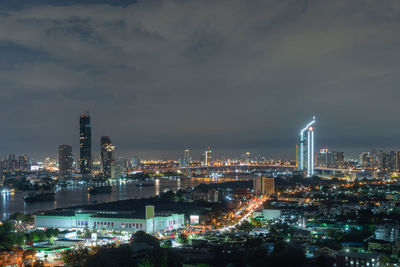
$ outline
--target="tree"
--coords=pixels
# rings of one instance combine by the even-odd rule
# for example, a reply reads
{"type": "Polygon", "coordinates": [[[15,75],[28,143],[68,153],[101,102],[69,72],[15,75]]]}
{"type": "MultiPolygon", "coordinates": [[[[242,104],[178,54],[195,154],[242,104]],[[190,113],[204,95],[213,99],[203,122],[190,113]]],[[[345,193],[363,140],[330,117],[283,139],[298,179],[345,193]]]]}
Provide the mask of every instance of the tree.
{"type": "Polygon", "coordinates": [[[151,262],[148,258],[143,258],[145,259],[142,259],[138,265],[138,267],[154,267],[154,264],[152,263],[151,262]]]}
{"type": "Polygon", "coordinates": [[[248,221],[244,221],[243,224],[242,222],[238,228],[240,230],[248,233],[249,232],[253,230],[254,228],[254,226],[250,223],[248,221]]]}
{"type": "Polygon", "coordinates": [[[175,201],[176,199],[175,193],[174,192],[170,190],[171,191],[168,191],[164,193],[163,192],[160,196],[161,199],[171,201],[175,201]]]}
{"type": "Polygon", "coordinates": [[[162,245],[163,248],[171,248],[172,246],[172,241],[170,240],[166,240],[162,245]]]}
{"type": "Polygon", "coordinates": [[[45,233],[47,237],[47,238],[56,237],[58,236],[59,232],[59,230],[54,228],[50,228],[46,230],[45,233]]]}
{"type": "Polygon", "coordinates": [[[20,221],[24,223],[32,223],[33,221],[33,216],[29,215],[23,215],[25,214],[18,212],[14,212],[16,213],[11,214],[9,218],[10,218],[10,220],[20,221]]]}
{"type": "Polygon", "coordinates": [[[142,243],[140,242],[146,243],[152,246],[157,248],[160,247],[160,240],[155,237],[146,233],[143,231],[138,231],[132,236],[131,241],[131,243],[142,243]]]}
{"type": "Polygon", "coordinates": [[[119,247],[104,247],[99,249],[95,254],[88,257],[84,265],[85,267],[106,266],[122,266],[120,267],[129,266],[133,266],[134,262],[131,256],[132,254],[131,248],[127,244],[119,247]]]}
{"type": "Polygon", "coordinates": [[[177,239],[177,242],[180,244],[186,244],[188,243],[188,239],[187,235],[186,235],[182,233],[180,233],[177,239]]]}
{"type": "Polygon", "coordinates": [[[180,188],[176,193],[176,198],[179,202],[180,201],[184,200],[184,193],[180,188]]]}
{"type": "Polygon", "coordinates": [[[32,232],[28,234],[28,240],[33,241],[42,241],[47,239],[47,236],[45,232],[41,230],[37,230],[32,232]]]}
{"type": "Polygon", "coordinates": [[[3,222],[0,226],[0,233],[9,233],[15,230],[15,225],[9,220],[7,220],[3,222]]]}
{"type": "Polygon", "coordinates": [[[7,220],[0,225],[0,247],[5,248],[9,248],[13,245],[15,244],[16,239],[15,226],[11,221],[7,220]]]}
{"type": "Polygon", "coordinates": [[[86,248],[79,248],[81,249],[71,250],[67,250],[63,252],[62,253],[61,257],[65,264],[71,266],[84,266],[88,259],[90,254],[89,255],[89,250],[86,248]]]}

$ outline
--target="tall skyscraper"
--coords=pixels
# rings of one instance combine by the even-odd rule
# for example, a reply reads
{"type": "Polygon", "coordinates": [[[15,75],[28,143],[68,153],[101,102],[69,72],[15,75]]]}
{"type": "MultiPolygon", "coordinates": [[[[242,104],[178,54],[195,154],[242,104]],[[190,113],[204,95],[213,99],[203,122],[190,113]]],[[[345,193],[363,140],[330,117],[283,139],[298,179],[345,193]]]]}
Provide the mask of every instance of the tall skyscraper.
{"type": "Polygon", "coordinates": [[[139,168],[141,164],[141,161],[139,157],[132,157],[131,162],[131,167],[134,168],[139,168]]]}
{"type": "Polygon", "coordinates": [[[184,152],[184,159],[190,163],[190,150],[189,149],[185,149],[184,152]]]}
{"type": "Polygon", "coordinates": [[[111,164],[113,160],[113,152],[115,148],[116,147],[112,145],[111,140],[108,136],[102,136],[101,139],[100,143],[101,157],[101,169],[104,177],[110,178],[111,176],[111,164]]]}
{"type": "Polygon", "coordinates": [[[363,152],[360,154],[360,158],[359,165],[363,167],[370,167],[371,165],[371,156],[369,152],[363,152]]]}
{"type": "Polygon", "coordinates": [[[298,160],[299,158],[298,169],[301,171],[307,171],[307,176],[310,177],[314,174],[314,128],[313,126],[316,122],[315,116],[314,116],[312,121],[307,124],[300,132],[299,141],[299,155],[298,160]]]}
{"type": "Polygon", "coordinates": [[[396,166],[395,168],[396,172],[399,172],[400,170],[400,150],[396,152],[396,166]]]}
{"type": "Polygon", "coordinates": [[[29,161],[27,156],[26,155],[22,155],[18,157],[18,168],[21,170],[28,170],[29,165],[29,161]]]}
{"type": "Polygon", "coordinates": [[[208,148],[205,152],[205,165],[207,166],[211,166],[212,164],[212,152],[210,147],[208,147],[208,148]]]}
{"type": "Polygon", "coordinates": [[[245,155],[245,163],[248,164],[251,162],[251,153],[250,152],[246,152],[245,155]]]}
{"type": "Polygon", "coordinates": [[[344,152],[342,152],[334,151],[333,154],[333,167],[336,168],[344,168],[345,163],[344,160],[344,152]]]}
{"type": "Polygon", "coordinates": [[[395,151],[391,151],[387,152],[380,151],[378,154],[378,166],[381,171],[386,172],[394,172],[396,169],[396,153],[395,151]]]}
{"type": "Polygon", "coordinates": [[[91,176],[92,172],[92,165],[91,144],[91,129],[90,118],[89,114],[82,113],[80,117],[80,172],[82,176],[91,176]]]}
{"type": "Polygon", "coordinates": [[[327,150],[329,149],[323,148],[325,149],[320,149],[320,150],[317,154],[317,166],[320,167],[326,168],[331,167],[332,158],[331,154],[333,154],[327,150]]]}
{"type": "Polygon", "coordinates": [[[183,158],[180,158],[179,161],[179,166],[182,167],[189,167],[191,159],[190,158],[190,153],[189,149],[185,149],[187,150],[184,150],[184,154],[183,158]]]}
{"type": "Polygon", "coordinates": [[[59,146],[58,154],[59,158],[59,178],[64,178],[71,177],[72,171],[73,160],[72,151],[72,146],[63,144],[59,146]]]}

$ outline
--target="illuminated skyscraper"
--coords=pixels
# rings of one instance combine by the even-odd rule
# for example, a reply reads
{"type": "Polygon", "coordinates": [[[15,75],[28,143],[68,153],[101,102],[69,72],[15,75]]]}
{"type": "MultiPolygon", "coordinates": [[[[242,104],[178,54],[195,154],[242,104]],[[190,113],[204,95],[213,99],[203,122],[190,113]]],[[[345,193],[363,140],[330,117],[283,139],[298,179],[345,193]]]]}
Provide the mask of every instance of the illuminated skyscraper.
{"type": "Polygon", "coordinates": [[[110,178],[111,176],[111,164],[113,160],[113,152],[115,148],[116,147],[112,145],[111,140],[108,136],[102,136],[101,139],[100,143],[101,157],[101,170],[102,172],[104,177],[110,178]]]}
{"type": "Polygon", "coordinates": [[[208,148],[205,152],[205,165],[207,166],[211,166],[212,164],[212,152],[210,147],[208,147],[208,148]]]}
{"type": "Polygon", "coordinates": [[[81,114],[80,119],[80,173],[84,176],[91,176],[92,172],[92,167],[91,144],[91,131],[90,116],[87,114],[81,114]]]}
{"type": "Polygon", "coordinates": [[[189,167],[190,165],[190,161],[191,161],[190,157],[190,153],[189,149],[185,149],[187,150],[184,150],[184,154],[183,158],[180,158],[179,161],[179,166],[182,167],[189,167]]]}
{"type": "Polygon", "coordinates": [[[134,168],[139,168],[141,164],[141,161],[139,157],[132,157],[131,162],[131,167],[134,168]]]}
{"type": "Polygon", "coordinates": [[[18,168],[21,170],[28,170],[29,168],[29,161],[27,156],[26,155],[22,155],[18,157],[18,168]]]}
{"type": "Polygon", "coordinates": [[[72,152],[72,147],[69,145],[61,145],[60,144],[58,153],[59,155],[59,178],[63,178],[70,177],[72,172],[73,159],[72,152]]]}
{"type": "Polygon", "coordinates": [[[363,152],[360,154],[360,158],[359,165],[363,167],[370,167],[371,165],[371,156],[369,152],[363,152]]]}
{"type": "Polygon", "coordinates": [[[313,125],[314,125],[316,121],[315,116],[314,116],[312,121],[307,124],[300,132],[299,141],[299,146],[298,169],[301,171],[307,171],[307,177],[311,177],[314,173],[314,129],[313,125]]]}
{"type": "Polygon", "coordinates": [[[319,167],[327,168],[331,168],[332,166],[332,153],[325,148],[324,149],[320,149],[320,150],[317,154],[317,164],[315,164],[319,167]]]}
{"type": "Polygon", "coordinates": [[[251,162],[251,153],[250,152],[246,152],[245,155],[245,163],[248,164],[251,162]]]}
{"type": "Polygon", "coordinates": [[[184,159],[188,161],[190,161],[190,151],[191,150],[187,149],[185,150],[184,151],[184,159]]]}

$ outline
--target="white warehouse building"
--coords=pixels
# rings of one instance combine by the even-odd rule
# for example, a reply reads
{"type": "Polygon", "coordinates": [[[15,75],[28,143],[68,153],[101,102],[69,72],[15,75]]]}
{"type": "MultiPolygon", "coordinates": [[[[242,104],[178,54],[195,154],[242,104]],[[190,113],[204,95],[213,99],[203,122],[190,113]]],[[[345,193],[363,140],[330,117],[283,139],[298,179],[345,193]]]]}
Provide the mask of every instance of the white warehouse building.
{"type": "Polygon", "coordinates": [[[34,215],[35,225],[36,227],[49,228],[61,228],[65,229],[78,228],[86,228],[102,230],[135,232],[141,230],[150,233],[161,231],[167,231],[181,228],[185,226],[184,214],[174,214],[170,213],[166,214],[155,214],[154,210],[154,206],[146,206],[145,216],[138,216],[131,212],[105,211],[81,211],[83,210],[52,211],[44,212],[34,215]]]}

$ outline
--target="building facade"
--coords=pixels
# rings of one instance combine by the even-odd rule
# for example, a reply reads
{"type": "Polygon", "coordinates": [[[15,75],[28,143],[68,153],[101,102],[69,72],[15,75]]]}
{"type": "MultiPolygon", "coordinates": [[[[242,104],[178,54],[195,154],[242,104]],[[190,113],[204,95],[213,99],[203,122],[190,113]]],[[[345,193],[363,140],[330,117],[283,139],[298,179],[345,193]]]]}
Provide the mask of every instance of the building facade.
{"type": "Polygon", "coordinates": [[[64,178],[71,177],[72,171],[73,161],[72,150],[72,146],[63,144],[59,146],[58,152],[59,164],[59,178],[64,178]]]}
{"type": "Polygon", "coordinates": [[[83,177],[84,176],[91,176],[92,172],[92,165],[91,142],[91,131],[90,116],[87,114],[81,114],[80,119],[80,171],[83,177]]]}
{"type": "Polygon", "coordinates": [[[154,214],[154,206],[146,206],[146,216],[138,216],[133,213],[129,212],[103,211],[61,211],[57,212],[53,211],[34,215],[35,223],[35,227],[50,228],[72,229],[86,228],[102,230],[134,232],[141,230],[150,233],[161,231],[168,231],[178,229],[185,226],[184,214],[174,214],[170,213],[162,214],[154,214]]]}
{"type": "Polygon", "coordinates": [[[101,139],[100,143],[101,159],[101,171],[104,177],[110,178],[111,176],[111,171],[113,159],[113,152],[115,148],[116,147],[112,145],[111,140],[109,136],[102,136],[101,139]]]}
{"type": "Polygon", "coordinates": [[[253,189],[255,194],[260,195],[270,195],[275,193],[275,180],[274,178],[270,178],[259,176],[253,178],[253,189]]]}
{"type": "Polygon", "coordinates": [[[205,166],[211,166],[212,164],[212,151],[210,147],[207,147],[209,148],[205,151],[204,156],[205,154],[204,160],[205,166]]]}
{"type": "Polygon", "coordinates": [[[312,121],[307,124],[300,132],[299,139],[298,154],[298,170],[302,171],[306,171],[308,178],[314,175],[314,138],[314,128],[313,126],[316,122],[315,115],[312,121]]]}

